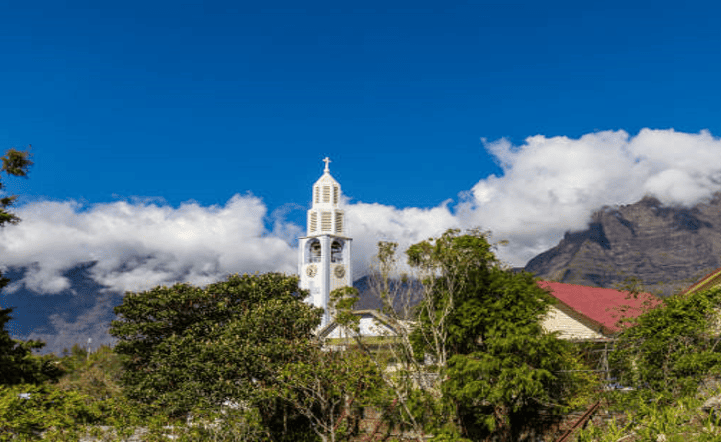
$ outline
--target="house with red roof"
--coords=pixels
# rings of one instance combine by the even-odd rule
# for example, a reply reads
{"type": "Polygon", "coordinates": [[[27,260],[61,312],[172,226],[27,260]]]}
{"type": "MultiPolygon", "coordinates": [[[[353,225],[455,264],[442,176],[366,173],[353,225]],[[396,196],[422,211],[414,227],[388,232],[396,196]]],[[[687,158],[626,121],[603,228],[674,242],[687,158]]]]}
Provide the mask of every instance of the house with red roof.
{"type": "MultiPolygon", "coordinates": [[[[644,312],[661,304],[661,300],[649,293],[636,293],[606,288],[592,287],[549,281],[538,281],[537,284],[551,295],[555,302],[542,322],[544,329],[550,332],[558,332],[561,339],[580,342],[584,341],[601,342],[610,341],[623,327],[622,320],[635,318],[644,312]]],[[[401,333],[396,327],[413,328],[413,323],[405,321],[401,324],[396,324],[378,310],[359,310],[354,312],[359,318],[359,336],[367,342],[379,344],[391,341],[401,333]]],[[[333,320],[316,333],[331,347],[346,345],[355,332],[345,329],[333,320]]]]}
{"type": "Polygon", "coordinates": [[[558,331],[560,338],[573,341],[608,341],[621,330],[623,326],[620,322],[624,319],[632,319],[651,308],[655,308],[662,302],[650,293],[642,293],[634,294],[630,292],[606,288],[591,287],[548,281],[538,281],[538,285],[545,290],[557,301],[541,324],[548,331],[558,331]]]}

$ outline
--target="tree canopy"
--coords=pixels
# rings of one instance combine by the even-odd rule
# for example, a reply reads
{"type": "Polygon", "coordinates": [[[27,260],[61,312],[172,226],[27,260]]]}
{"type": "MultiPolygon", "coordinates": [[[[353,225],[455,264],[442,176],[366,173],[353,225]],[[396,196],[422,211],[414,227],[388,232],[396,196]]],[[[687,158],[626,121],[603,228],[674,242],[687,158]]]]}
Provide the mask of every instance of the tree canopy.
{"type": "Polygon", "coordinates": [[[697,388],[700,380],[711,375],[721,373],[721,346],[719,346],[719,305],[721,305],[721,286],[707,290],[685,294],[678,294],[665,299],[663,306],[648,311],[637,318],[634,326],[624,330],[617,340],[616,349],[611,355],[611,364],[614,374],[623,385],[649,389],[662,393],[669,393],[675,395],[689,393],[697,388]]]}
{"type": "Polygon", "coordinates": [[[518,434],[537,414],[539,410],[552,404],[563,404],[568,389],[573,383],[562,374],[562,370],[573,363],[567,344],[542,328],[541,321],[552,303],[550,296],[536,284],[531,274],[523,272],[515,273],[500,265],[484,232],[450,230],[440,237],[412,245],[407,252],[409,265],[421,270],[425,294],[419,306],[418,321],[413,337],[417,352],[431,354],[439,364],[444,364],[442,390],[458,428],[463,436],[476,439],[491,433],[517,441],[518,434]]]}
{"type": "Polygon", "coordinates": [[[241,401],[245,406],[258,408],[269,429],[274,427],[273,420],[283,418],[286,426],[289,417],[271,388],[281,367],[303,354],[303,349],[311,345],[312,332],[319,325],[321,311],[303,302],[304,292],[299,291],[297,277],[271,273],[258,275],[232,275],[226,280],[201,288],[186,284],[158,287],[139,293],[127,293],[121,305],[114,309],[119,318],[112,322],[110,333],[119,339],[114,351],[124,356],[124,372],[121,382],[127,397],[174,415],[180,415],[200,406],[216,407],[226,401],[241,401]]]}

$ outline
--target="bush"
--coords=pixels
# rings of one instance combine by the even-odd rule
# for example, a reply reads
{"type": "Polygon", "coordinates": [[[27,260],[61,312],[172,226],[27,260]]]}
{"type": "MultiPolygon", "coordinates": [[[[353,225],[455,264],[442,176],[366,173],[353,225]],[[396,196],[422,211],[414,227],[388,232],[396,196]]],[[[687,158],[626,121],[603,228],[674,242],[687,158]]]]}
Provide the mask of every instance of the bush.
{"type": "Polygon", "coordinates": [[[636,325],[624,331],[618,338],[615,351],[611,355],[610,362],[614,374],[623,385],[679,396],[694,392],[702,379],[718,373],[721,366],[721,347],[719,343],[720,321],[721,287],[699,292],[688,295],[680,294],[668,298],[663,306],[650,311],[638,317],[636,325]]]}
{"type": "Polygon", "coordinates": [[[47,432],[46,436],[51,437],[61,435],[69,437],[76,434],[84,425],[96,423],[101,419],[102,414],[98,408],[94,406],[91,399],[77,392],[71,391],[65,391],[49,385],[32,385],[23,384],[10,387],[0,387],[0,440],[12,440],[17,437],[28,439],[39,439],[42,432],[47,432]]]}

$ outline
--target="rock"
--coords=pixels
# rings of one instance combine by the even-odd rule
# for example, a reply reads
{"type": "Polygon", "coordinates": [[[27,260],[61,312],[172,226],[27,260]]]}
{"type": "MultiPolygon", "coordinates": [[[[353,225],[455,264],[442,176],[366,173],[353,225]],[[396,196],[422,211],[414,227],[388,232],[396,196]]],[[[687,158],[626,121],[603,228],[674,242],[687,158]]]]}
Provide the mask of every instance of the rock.
{"type": "Polygon", "coordinates": [[[524,269],[541,278],[574,284],[612,288],[621,288],[629,277],[636,278],[642,284],[640,289],[665,296],[686,287],[705,274],[721,266],[721,193],[717,193],[712,199],[692,207],[667,207],[655,198],[647,197],[636,203],[618,207],[607,207],[593,214],[587,230],[579,232],[568,232],[557,246],[531,259],[524,269]]]}
{"type": "Polygon", "coordinates": [[[701,410],[714,415],[718,415],[721,408],[721,396],[712,396],[705,401],[701,407],[701,410]]]}

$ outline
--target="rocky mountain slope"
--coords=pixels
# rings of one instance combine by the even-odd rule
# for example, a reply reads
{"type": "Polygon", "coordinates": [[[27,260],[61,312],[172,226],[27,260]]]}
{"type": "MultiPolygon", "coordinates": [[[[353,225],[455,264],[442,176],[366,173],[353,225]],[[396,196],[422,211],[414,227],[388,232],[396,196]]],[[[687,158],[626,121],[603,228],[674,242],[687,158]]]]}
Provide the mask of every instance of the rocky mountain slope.
{"type": "Polygon", "coordinates": [[[699,277],[721,266],[721,193],[717,193],[711,200],[689,208],[664,206],[656,198],[646,197],[635,204],[603,209],[595,213],[587,229],[580,232],[569,232],[557,246],[531,259],[524,269],[546,279],[569,283],[604,287],[619,288],[628,277],[637,277],[643,285],[643,289],[663,295],[668,295],[679,289],[687,286],[699,277]]]}

